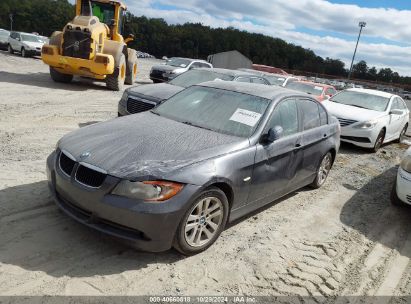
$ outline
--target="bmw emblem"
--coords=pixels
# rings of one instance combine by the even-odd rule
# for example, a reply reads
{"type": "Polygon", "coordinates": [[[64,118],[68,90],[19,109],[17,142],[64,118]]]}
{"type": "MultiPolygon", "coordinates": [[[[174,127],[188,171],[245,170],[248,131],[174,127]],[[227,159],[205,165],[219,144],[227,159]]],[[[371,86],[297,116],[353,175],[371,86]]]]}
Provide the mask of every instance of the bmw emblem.
{"type": "Polygon", "coordinates": [[[80,160],[84,160],[90,156],[92,154],[89,152],[85,152],[80,155],[80,160]]]}

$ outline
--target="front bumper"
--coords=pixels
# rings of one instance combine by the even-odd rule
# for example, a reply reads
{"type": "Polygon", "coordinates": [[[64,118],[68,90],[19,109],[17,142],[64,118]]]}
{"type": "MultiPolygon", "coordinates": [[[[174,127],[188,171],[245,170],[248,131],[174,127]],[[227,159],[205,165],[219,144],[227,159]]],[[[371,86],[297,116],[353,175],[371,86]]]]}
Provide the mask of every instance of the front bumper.
{"type": "Polygon", "coordinates": [[[372,128],[374,129],[358,129],[351,127],[342,127],[341,130],[341,141],[350,143],[360,147],[369,148],[373,148],[380,131],[381,130],[377,127],[372,128]]]}
{"type": "Polygon", "coordinates": [[[411,205],[411,173],[406,172],[406,171],[401,168],[399,168],[397,176],[397,183],[396,190],[398,198],[403,202],[407,204],[411,205]]]}
{"type": "Polygon", "coordinates": [[[54,152],[47,158],[47,174],[49,178],[49,187],[58,207],[73,219],[91,228],[121,239],[141,250],[153,252],[161,252],[171,248],[177,228],[182,218],[192,204],[192,200],[201,188],[193,185],[186,185],[180,193],[168,201],[160,203],[148,203],[112,195],[111,192],[121,179],[109,175],[100,188],[89,188],[79,183],[73,178],[62,172],[58,164],[58,153],[54,152]]]}
{"type": "Polygon", "coordinates": [[[109,63],[100,63],[93,60],[84,59],[65,56],[59,55],[58,47],[49,45],[44,45],[41,55],[43,62],[51,66],[61,73],[76,75],[99,78],[104,79],[105,75],[114,74],[114,57],[111,55],[99,54],[100,57],[106,57],[109,63]],[[44,52],[45,48],[52,51],[52,55],[44,52]]]}

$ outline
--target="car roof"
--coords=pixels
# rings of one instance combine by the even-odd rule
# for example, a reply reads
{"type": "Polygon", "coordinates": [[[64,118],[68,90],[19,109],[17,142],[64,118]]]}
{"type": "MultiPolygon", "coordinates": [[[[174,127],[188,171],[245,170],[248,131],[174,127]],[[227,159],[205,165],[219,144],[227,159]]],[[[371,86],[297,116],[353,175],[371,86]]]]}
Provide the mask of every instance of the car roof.
{"type": "Polygon", "coordinates": [[[197,68],[194,70],[199,70],[212,71],[218,73],[235,77],[242,76],[249,76],[256,77],[260,76],[263,77],[263,76],[255,74],[254,74],[250,72],[239,70],[234,70],[218,68],[197,68]]]}
{"type": "Polygon", "coordinates": [[[201,86],[220,89],[232,91],[242,93],[259,97],[267,99],[274,100],[285,97],[300,96],[306,98],[313,98],[308,94],[300,92],[277,86],[271,86],[260,84],[256,84],[240,82],[226,81],[217,81],[204,82],[195,86],[201,86]]]}
{"type": "Polygon", "coordinates": [[[347,91],[357,92],[362,93],[364,93],[377,96],[388,98],[390,98],[394,96],[398,97],[398,95],[390,93],[377,90],[367,89],[355,88],[351,88],[353,89],[347,89],[347,91]]]}
{"type": "Polygon", "coordinates": [[[248,72],[256,75],[263,76],[273,76],[282,78],[286,79],[290,78],[294,78],[298,79],[295,76],[291,75],[284,75],[276,73],[272,73],[256,70],[244,68],[240,68],[242,69],[238,69],[239,71],[248,72]]]}

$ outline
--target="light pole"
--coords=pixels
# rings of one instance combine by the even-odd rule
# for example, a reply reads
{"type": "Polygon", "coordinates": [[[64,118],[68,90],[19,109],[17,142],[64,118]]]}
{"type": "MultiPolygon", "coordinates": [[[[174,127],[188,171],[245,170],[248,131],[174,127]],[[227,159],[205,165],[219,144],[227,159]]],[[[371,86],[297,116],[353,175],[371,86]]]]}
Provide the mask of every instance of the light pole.
{"type": "Polygon", "coordinates": [[[9,14],[10,22],[10,31],[13,31],[13,14],[11,13],[9,14]]]}
{"type": "Polygon", "coordinates": [[[357,50],[359,42],[363,28],[366,26],[366,22],[361,21],[359,24],[360,29],[359,34],[356,45],[353,56],[349,73],[348,78],[349,79],[351,78],[353,66],[357,50]]]}

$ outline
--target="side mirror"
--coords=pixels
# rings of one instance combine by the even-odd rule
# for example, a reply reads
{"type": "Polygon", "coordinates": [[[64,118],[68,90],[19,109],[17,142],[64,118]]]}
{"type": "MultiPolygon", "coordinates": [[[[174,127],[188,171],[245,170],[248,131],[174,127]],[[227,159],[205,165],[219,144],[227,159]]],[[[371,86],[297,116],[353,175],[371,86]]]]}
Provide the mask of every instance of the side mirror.
{"type": "Polygon", "coordinates": [[[388,113],[391,115],[402,115],[404,114],[402,110],[395,109],[393,110],[392,110],[388,113]]]}
{"type": "Polygon", "coordinates": [[[284,132],[283,128],[280,126],[275,126],[274,128],[270,128],[267,135],[266,139],[268,143],[272,143],[280,139],[282,136],[284,132]]]}
{"type": "Polygon", "coordinates": [[[21,40],[18,36],[16,39],[17,41],[21,41],[21,40]]]}

